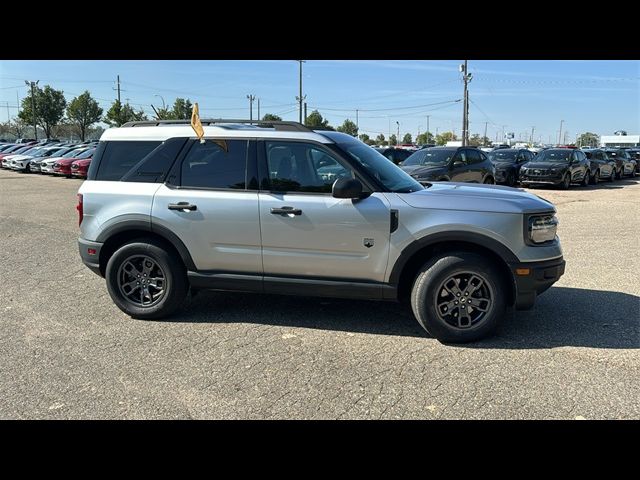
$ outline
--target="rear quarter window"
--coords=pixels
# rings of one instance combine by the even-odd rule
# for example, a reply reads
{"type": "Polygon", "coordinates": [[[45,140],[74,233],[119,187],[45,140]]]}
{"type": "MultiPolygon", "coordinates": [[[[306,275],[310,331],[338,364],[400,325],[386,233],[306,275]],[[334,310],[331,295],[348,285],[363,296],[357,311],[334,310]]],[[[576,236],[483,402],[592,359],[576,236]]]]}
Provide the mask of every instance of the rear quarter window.
{"type": "Polygon", "coordinates": [[[94,155],[89,169],[87,178],[90,180],[113,181],[119,181],[133,167],[140,162],[140,160],[160,145],[161,141],[109,141],[107,142],[100,142],[94,155]]]}

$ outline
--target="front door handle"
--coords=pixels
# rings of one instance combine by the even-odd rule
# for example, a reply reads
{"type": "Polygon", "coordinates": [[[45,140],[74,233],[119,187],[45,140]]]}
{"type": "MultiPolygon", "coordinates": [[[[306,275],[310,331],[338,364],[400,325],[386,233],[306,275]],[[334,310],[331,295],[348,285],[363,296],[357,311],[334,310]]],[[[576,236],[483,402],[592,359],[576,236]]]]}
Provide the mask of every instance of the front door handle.
{"type": "Polygon", "coordinates": [[[277,208],[271,208],[270,212],[272,213],[270,214],[283,215],[299,215],[303,214],[301,209],[297,209],[293,207],[287,206],[283,206],[285,207],[277,208]]]}
{"type": "Polygon", "coordinates": [[[174,203],[168,205],[168,209],[170,210],[189,211],[196,211],[197,209],[197,205],[190,204],[189,202],[179,202],[175,204],[172,204],[174,203]]]}

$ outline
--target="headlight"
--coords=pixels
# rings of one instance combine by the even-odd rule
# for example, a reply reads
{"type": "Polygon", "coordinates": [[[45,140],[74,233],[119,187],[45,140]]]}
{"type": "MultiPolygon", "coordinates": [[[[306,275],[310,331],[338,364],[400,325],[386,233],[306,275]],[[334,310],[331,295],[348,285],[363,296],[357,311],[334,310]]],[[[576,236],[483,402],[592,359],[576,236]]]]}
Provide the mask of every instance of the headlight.
{"type": "Polygon", "coordinates": [[[555,214],[547,214],[541,215],[530,216],[528,220],[528,240],[534,244],[541,244],[553,241],[556,237],[557,227],[559,222],[555,214]]]}
{"type": "Polygon", "coordinates": [[[555,174],[559,173],[562,170],[557,168],[552,168],[551,170],[550,168],[550,173],[555,174]]]}

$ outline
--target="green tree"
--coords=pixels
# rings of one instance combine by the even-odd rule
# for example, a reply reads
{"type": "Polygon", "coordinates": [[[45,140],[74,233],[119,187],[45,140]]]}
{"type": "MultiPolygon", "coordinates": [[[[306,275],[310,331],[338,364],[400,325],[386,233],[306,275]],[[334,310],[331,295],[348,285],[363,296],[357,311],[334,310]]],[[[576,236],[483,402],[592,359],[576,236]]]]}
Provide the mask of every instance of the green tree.
{"type": "Polygon", "coordinates": [[[22,138],[28,126],[19,118],[12,119],[14,120],[3,122],[0,126],[0,135],[5,136],[9,135],[18,138],[22,138]]]}
{"type": "Polygon", "coordinates": [[[282,118],[279,116],[274,114],[268,113],[264,115],[262,119],[264,121],[282,121],[282,118]]]}
{"type": "Polygon", "coordinates": [[[425,132],[420,134],[416,137],[416,144],[418,145],[431,144],[435,143],[434,135],[429,132],[425,132]]]}
{"type": "Polygon", "coordinates": [[[592,146],[596,147],[599,143],[599,137],[596,133],[587,132],[582,134],[578,137],[577,144],[578,147],[588,146],[592,146]]]}
{"type": "Polygon", "coordinates": [[[362,135],[361,133],[358,137],[363,143],[367,143],[371,140],[368,134],[364,133],[362,135]]]}
{"type": "Polygon", "coordinates": [[[35,114],[32,110],[33,106],[31,91],[29,88],[29,95],[22,100],[22,107],[17,116],[25,123],[31,125],[34,123],[34,115],[35,117],[35,123],[43,128],[46,137],[51,138],[52,129],[58,124],[63,117],[65,112],[66,102],[63,91],[54,89],[47,84],[43,89],[38,88],[34,88],[35,114]]]}
{"type": "Polygon", "coordinates": [[[445,145],[449,141],[453,141],[457,140],[457,136],[452,132],[443,132],[443,133],[436,136],[436,144],[439,145],[445,145]]]}
{"type": "Polygon", "coordinates": [[[358,134],[358,128],[354,122],[349,119],[346,119],[342,125],[336,128],[337,131],[356,137],[358,134]]]}
{"type": "Polygon", "coordinates": [[[125,123],[132,121],[137,121],[148,120],[142,109],[136,112],[128,103],[123,105],[120,101],[116,100],[114,102],[106,114],[104,120],[109,126],[119,127],[125,123]]]}
{"type": "Polygon", "coordinates": [[[386,145],[387,143],[384,135],[382,134],[378,134],[375,140],[375,141],[377,145],[386,145]]]}
{"type": "Polygon", "coordinates": [[[405,144],[412,144],[412,136],[410,133],[406,133],[403,137],[402,143],[405,144]]]}
{"type": "Polygon", "coordinates": [[[174,103],[173,108],[170,119],[179,120],[191,120],[193,106],[189,99],[177,98],[174,103]]]}
{"type": "Polygon", "coordinates": [[[389,145],[393,146],[397,145],[397,139],[395,134],[391,134],[389,138],[389,145]]]}
{"type": "Polygon", "coordinates": [[[97,102],[93,99],[88,91],[85,92],[71,101],[67,108],[67,117],[76,127],[80,137],[81,141],[85,140],[88,129],[95,123],[100,121],[103,111],[99,106],[97,102]]]}
{"type": "Polygon", "coordinates": [[[478,134],[472,134],[469,138],[469,145],[474,146],[479,146],[483,145],[483,138],[478,134]]]}
{"type": "Polygon", "coordinates": [[[313,129],[322,130],[334,130],[334,128],[329,125],[328,120],[324,119],[322,115],[320,114],[318,110],[313,110],[307,117],[305,121],[305,125],[313,129]]]}

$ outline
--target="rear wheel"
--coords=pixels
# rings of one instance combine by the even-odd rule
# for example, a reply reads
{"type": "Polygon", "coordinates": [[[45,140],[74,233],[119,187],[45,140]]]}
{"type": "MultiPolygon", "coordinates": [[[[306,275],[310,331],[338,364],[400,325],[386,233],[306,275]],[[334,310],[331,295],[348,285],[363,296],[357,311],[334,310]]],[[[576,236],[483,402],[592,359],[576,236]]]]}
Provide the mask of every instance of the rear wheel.
{"type": "Polygon", "coordinates": [[[113,301],[122,311],[135,318],[150,319],[166,317],[176,310],[183,302],[188,290],[188,283],[184,266],[174,255],[170,254],[162,243],[152,238],[142,238],[122,246],[112,255],[107,264],[105,275],[108,291],[113,301]]]}
{"type": "Polygon", "coordinates": [[[621,180],[623,176],[623,168],[620,168],[617,173],[616,178],[619,180],[621,180]]]}
{"type": "Polygon", "coordinates": [[[615,178],[615,169],[612,169],[610,175],[609,174],[608,180],[609,182],[613,182],[615,178]]]}
{"type": "Polygon", "coordinates": [[[570,175],[568,172],[563,179],[561,184],[560,185],[561,189],[565,190],[569,189],[571,181],[570,175]]]}
{"type": "Polygon", "coordinates": [[[511,187],[515,186],[516,182],[515,176],[514,172],[510,172],[507,177],[506,184],[511,187]]]}
{"type": "Polygon", "coordinates": [[[597,170],[591,179],[591,184],[593,185],[597,185],[600,180],[600,172],[601,171],[597,170]]]}
{"type": "Polygon", "coordinates": [[[416,277],[411,294],[411,306],[417,320],[423,328],[441,342],[461,343],[475,341],[493,334],[503,319],[506,307],[506,292],[508,287],[496,267],[485,258],[475,253],[463,252],[451,252],[431,260],[424,265],[416,277]]]}

